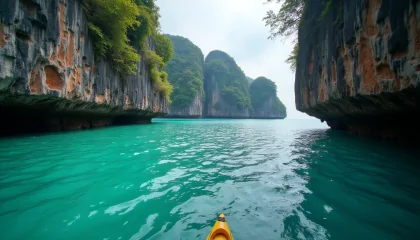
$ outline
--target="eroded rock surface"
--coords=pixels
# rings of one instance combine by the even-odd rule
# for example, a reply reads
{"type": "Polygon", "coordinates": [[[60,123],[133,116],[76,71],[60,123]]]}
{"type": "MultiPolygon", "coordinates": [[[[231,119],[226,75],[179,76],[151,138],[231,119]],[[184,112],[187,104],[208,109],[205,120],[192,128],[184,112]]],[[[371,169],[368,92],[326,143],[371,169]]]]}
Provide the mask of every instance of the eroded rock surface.
{"type": "MultiPolygon", "coordinates": [[[[2,117],[6,113],[10,115],[19,113],[9,109],[20,109],[24,111],[35,108],[34,114],[38,115],[53,116],[60,120],[60,129],[74,129],[75,123],[67,123],[62,120],[73,116],[89,123],[79,123],[77,128],[86,128],[110,125],[117,116],[120,120],[123,116],[128,116],[131,122],[139,122],[132,118],[137,116],[140,122],[149,121],[151,117],[161,116],[169,112],[168,102],[158,93],[154,93],[151,80],[143,60],[139,62],[136,74],[123,78],[117,74],[109,63],[103,60],[95,59],[91,40],[89,36],[87,22],[79,0],[29,0],[11,1],[0,1],[0,8],[5,10],[0,12],[0,102],[2,109],[2,117]]],[[[149,45],[154,46],[151,41],[149,45]]]]}
{"type": "Polygon", "coordinates": [[[420,118],[419,82],[420,72],[420,2],[412,0],[333,0],[329,8],[324,4],[328,1],[315,0],[308,1],[299,31],[299,52],[297,66],[295,86],[296,102],[297,109],[310,115],[326,121],[333,128],[348,130],[354,134],[375,136],[392,139],[405,139],[418,138],[412,133],[419,128],[417,123],[420,118]]]}
{"type": "Polygon", "coordinates": [[[193,101],[188,107],[184,108],[180,108],[172,107],[171,105],[169,113],[166,117],[175,118],[199,118],[202,116],[203,106],[202,96],[200,92],[198,92],[195,97],[193,101]]]}

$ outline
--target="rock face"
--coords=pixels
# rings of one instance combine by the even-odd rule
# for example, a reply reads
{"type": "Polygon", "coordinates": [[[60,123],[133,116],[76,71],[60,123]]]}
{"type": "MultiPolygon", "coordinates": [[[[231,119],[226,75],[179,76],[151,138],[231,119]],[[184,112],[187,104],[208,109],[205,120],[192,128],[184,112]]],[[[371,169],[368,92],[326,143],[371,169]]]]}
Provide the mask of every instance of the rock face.
{"type": "Polygon", "coordinates": [[[202,116],[203,107],[202,106],[204,91],[203,87],[204,73],[203,74],[204,57],[200,48],[194,44],[188,39],[180,36],[166,35],[172,42],[174,50],[174,55],[165,68],[168,74],[168,79],[174,88],[172,95],[172,103],[170,106],[170,111],[168,117],[197,118],[202,116]]]}
{"type": "Polygon", "coordinates": [[[252,106],[251,116],[252,118],[275,119],[283,119],[287,116],[286,109],[284,105],[276,95],[277,87],[274,82],[264,77],[259,77],[252,81],[250,86],[250,90],[252,106]]]}
{"type": "Polygon", "coordinates": [[[243,72],[236,63],[232,57],[222,51],[216,50],[208,54],[205,61],[205,74],[204,87],[206,95],[206,99],[204,109],[203,116],[207,117],[224,118],[246,118],[250,117],[250,107],[249,84],[243,72]]]}
{"type": "Polygon", "coordinates": [[[276,97],[271,97],[266,101],[265,101],[261,107],[252,109],[251,118],[271,119],[284,119],[286,116],[286,114],[275,107],[277,99],[276,97]]]}
{"type": "Polygon", "coordinates": [[[417,138],[415,129],[418,129],[420,99],[419,94],[420,66],[420,1],[396,0],[338,0],[329,1],[315,0],[306,2],[305,10],[299,30],[299,50],[297,65],[295,85],[296,103],[297,109],[328,123],[332,128],[348,130],[355,134],[375,136],[392,139],[408,139],[417,138]]]}
{"type": "MultiPolygon", "coordinates": [[[[169,111],[168,103],[161,95],[153,93],[152,83],[148,75],[144,61],[139,62],[137,73],[124,78],[115,72],[108,62],[94,58],[93,46],[88,33],[88,25],[79,0],[28,0],[12,1],[0,1],[0,8],[6,10],[0,12],[0,102],[2,109],[2,115],[7,112],[11,123],[15,123],[17,119],[22,119],[22,115],[33,117],[33,128],[49,128],[54,130],[87,128],[96,127],[117,123],[149,122],[152,117],[164,115],[169,111]]],[[[17,128],[22,128],[26,124],[30,129],[31,120],[15,124],[17,128]]]]}
{"type": "Polygon", "coordinates": [[[208,83],[208,87],[206,91],[206,96],[207,98],[205,102],[204,115],[205,117],[220,118],[250,118],[250,113],[249,108],[245,107],[240,107],[228,103],[222,98],[221,93],[222,91],[217,80],[216,76],[211,76],[210,78],[205,80],[205,87],[208,83]]]}
{"type": "Polygon", "coordinates": [[[198,118],[202,116],[203,107],[202,96],[201,92],[197,92],[197,93],[194,98],[192,103],[187,107],[179,109],[180,108],[172,107],[171,105],[169,113],[166,117],[173,118],[198,118]]]}

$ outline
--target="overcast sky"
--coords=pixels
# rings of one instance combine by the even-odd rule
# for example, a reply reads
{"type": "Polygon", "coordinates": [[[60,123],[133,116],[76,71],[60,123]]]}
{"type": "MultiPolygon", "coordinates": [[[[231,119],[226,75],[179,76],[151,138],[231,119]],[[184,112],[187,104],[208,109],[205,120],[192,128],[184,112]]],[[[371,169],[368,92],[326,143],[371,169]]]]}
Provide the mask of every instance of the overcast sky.
{"type": "Polygon", "coordinates": [[[169,34],[182,36],[188,38],[203,51],[205,57],[211,50],[221,50],[231,55],[247,76],[255,79],[260,76],[264,76],[274,81],[278,89],[277,95],[286,106],[289,119],[308,118],[310,117],[296,110],[294,96],[294,75],[289,66],[285,61],[292,49],[291,39],[284,39],[268,40],[269,31],[262,19],[268,9],[278,9],[280,4],[264,4],[264,0],[157,0],[161,16],[160,20],[162,31],[169,34]]]}

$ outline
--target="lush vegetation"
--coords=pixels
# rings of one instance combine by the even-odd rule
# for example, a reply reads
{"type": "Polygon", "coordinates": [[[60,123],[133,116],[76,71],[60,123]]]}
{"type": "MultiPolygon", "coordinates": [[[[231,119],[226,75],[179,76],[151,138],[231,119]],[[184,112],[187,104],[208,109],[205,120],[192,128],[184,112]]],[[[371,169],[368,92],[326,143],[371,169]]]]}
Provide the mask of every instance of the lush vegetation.
{"type": "Polygon", "coordinates": [[[281,36],[288,37],[293,35],[297,32],[301,18],[302,17],[306,0],[267,0],[266,2],[270,3],[273,2],[282,3],[281,7],[277,13],[272,10],[267,11],[266,16],[262,19],[266,22],[266,26],[269,26],[271,31],[269,38],[272,39],[276,38],[277,36],[281,36]]]}
{"type": "MultiPolygon", "coordinates": [[[[266,16],[262,19],[265,21],[266,25],[270,27],[270,32],[269,39],[274,39],[279,36],[286,37],[293,37],[294,46],[292,51],[288,57],[285,62],[291,65],[292,70],[296,71],[296,66],[297,58],[299,50],[298,45],[298,40],[296,34],[299,28],[302,19],[305,13],[305,7],[307,0],[266,0],[267,3],[271,3],[274,2],[282,4],[278,12],[276,13],[272,10],[267,11],[266,16]]],[[[332,0],[321,0],[324,7],[318,19],[323,19],[331,9],[332,0]]],[[[340,20],[338,16],[335,22],[337,22],[340,20]]]]}
{"type": "Polygon", "coordinates": [[[292,70],[295,71],[296,69],[297,60],[299,48],[297,43],[295,43],[295,44],[292,51],[288,57],[285,61],[285,62],[289,64],[292,70]]]}
{"type": "MultiPolygon", "coordinates": [[[[249,93],[248,89],[249,85],[248,81],[244,73],[236,63],[232,57],[221,51],[217,50],[209,53],[206,58],[205,63],[205,73],[206,85],[210,83],[213,76],[216,80],[217,85],[221,91],[221,95],[225,103],[229,105],[236,106],[239,108],[251,107],[251,102],[249,93]]],[[[214,86],[206,86],[206,89],[214,89],[214,86]]]]}
{"type": "Polygon", "coordinates": [[[172,107],[180,109],[190,106],[197,94],[200,93],[204,99],[203,78],[203,71],[204,57],[200,48],[195,45],[189,40],[186,38],[179,36],[166,35],[172,42],[175,53],[173,57],[168,63],[165,68],[168,73],[169,82],[175,87],[172,96],[172,107]]]}
{"type": "Polygon", "coordinates": [[[172,87],[167,80],[167,74],[161,70],[166,63],[172,57],[173,51],[170,41],[163,35],[158,32],[159,26],[159,9],[153,0],[82,0],[83,6],[88,19],[89,32],[93,40],[96,58],[104,57],[111,61],[116,71],[123,75],[132,74],[136,72],[141,53],[144,53],[155,90],[161,92],[170,102],[170,96],[172,87]],[[150,36],[156,48],[156,52],[150,50],[148,38],[150,36]]]}
{"type": "Polygon", "coordinates": [[[294,46],[292,51],[288,58],[286,59],[286,63],[290,63],[292,70],[295,70],[298,51],[298,43],[296,35],[300,24],[300,21],[303,15],[306,0],[267,0],[268,3],[275,2],[282,4],[278,12],[276,14],[273,10],[269,10],[266,15],[263,19],[265,21],[266,25],[270,27],[271,35],[270,33],[269,39],[274,39],[279,36],[288,37],[293,37],[294,46]]]}
{"type": "Polygon", "coordinates": [[[250,88],[249,87],[252,103],[253,110],[257,110],[265,107],[266,103],[273,99],[274,102],[271,110],[279,113],[286,116],[286,108],[284,104],[279,100],[276,94],[277,90],[277,87],[274,82],[264,77],[259,77],[251,83],[250,88]]]}

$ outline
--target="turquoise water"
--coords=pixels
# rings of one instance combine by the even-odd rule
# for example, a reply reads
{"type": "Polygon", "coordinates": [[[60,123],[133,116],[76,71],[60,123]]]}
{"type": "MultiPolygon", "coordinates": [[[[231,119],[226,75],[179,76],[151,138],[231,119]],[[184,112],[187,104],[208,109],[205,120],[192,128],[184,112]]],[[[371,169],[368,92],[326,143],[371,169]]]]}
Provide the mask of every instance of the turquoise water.
{"type": "Polygon", "coordinates": [[[328,130],[325,125],[313,120],[154,120],[154,124],[106,128],[96,130],[23,137],[0,140],[0,239],[205,239],[219,212],[224,212],[236,239],[417,239],[420,232],[420,178],[419,155],[392,144],[349,136],[345,133],[328,130]]]}

